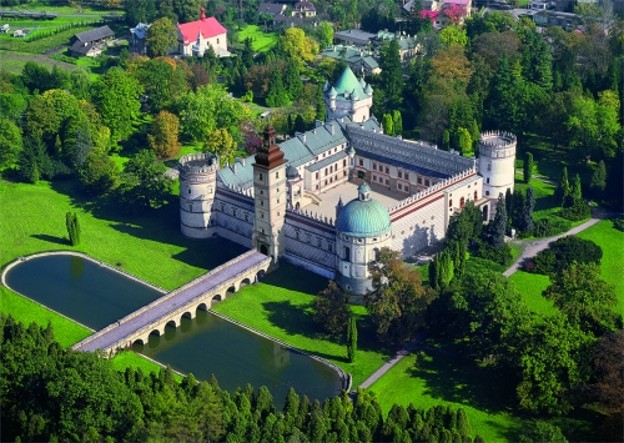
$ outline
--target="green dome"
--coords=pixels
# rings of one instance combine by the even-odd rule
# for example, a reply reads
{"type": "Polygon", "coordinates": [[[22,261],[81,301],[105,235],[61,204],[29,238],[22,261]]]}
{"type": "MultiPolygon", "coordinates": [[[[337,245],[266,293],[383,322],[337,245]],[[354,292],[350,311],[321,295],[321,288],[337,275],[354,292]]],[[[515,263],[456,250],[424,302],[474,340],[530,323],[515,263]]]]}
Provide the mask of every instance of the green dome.
{"type": "Polygon", "coordinates": [[[337,82],[334,86],[335,91],[340,95],[345,94],[351,94],[361,99],[366,98],[366,94],[364,88],[351,69],[347,66],[344,70],[337,82]]]}
{"type": "Polygon", "coordinates": [[[391,227],[391,221],[387,209],[377,201],[370,199],[369,195],[370,189],[368,185],[364,184],[358,188],[359,194],[358,199],[354,199],[341,209],[338,215],[336,226],[336,231],[358,237],[369,237],[381,235],[387,232],[391,227]]]}

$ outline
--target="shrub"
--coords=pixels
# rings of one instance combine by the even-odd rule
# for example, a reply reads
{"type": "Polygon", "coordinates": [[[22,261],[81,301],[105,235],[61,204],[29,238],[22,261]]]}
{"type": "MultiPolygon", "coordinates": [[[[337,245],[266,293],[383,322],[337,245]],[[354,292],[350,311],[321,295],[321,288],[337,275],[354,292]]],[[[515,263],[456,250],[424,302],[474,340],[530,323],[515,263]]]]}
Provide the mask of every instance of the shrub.
{"type": "Polygon", "coordinates": [[[475,256],[492,261],[498,264],[505,266],[510,264],[512,260],[512,255],[511,250],[508,244],[504,244],[501,246],[495,246],[483,241],[477,241],[474,246],[473,253],[475,256]]]}
{"type": "Polygon", "coordinates": [[[537,254],[533,260],[533,266],[525,266],[526,271],[544,274],[557,273],[570,266],[573,262],[584,263],[599,263],[602,257],[602,249],[592,241],[578,238],[573,236],[565,236],[551,243],[547,249],[537,254]]]}
{"type": "Polygon", "coordinates": [[[589,207],[585,202],[581,201],[577,201],[571,206],[565,208],[560,211],[559,215],[567,220],[576,221],[584,220],[590,218],[591,214],[591,211],[589,207]]]}
{"type": "Polygon", "coordinates": [[[613,220],[613,227],[618,230],[624,232],[624,217],[620,217],[613,220]]]}
{"type": "Polygon", "coordinates": [[[558,217],[549,217],[536,220],[532,232],[533,236],[541,238],[542,237],[546,237],[556,235],[569,229],[569,223],[565,220],[558,217]]]}

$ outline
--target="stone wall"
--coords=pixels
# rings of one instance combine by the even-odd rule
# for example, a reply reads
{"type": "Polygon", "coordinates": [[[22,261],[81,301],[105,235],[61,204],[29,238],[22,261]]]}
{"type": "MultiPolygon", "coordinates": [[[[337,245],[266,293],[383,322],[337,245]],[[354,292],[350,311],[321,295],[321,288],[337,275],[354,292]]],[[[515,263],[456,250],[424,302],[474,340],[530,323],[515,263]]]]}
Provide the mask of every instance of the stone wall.
{"type": "Polygon", "coordinates": [[[284,230],[286,246],[286,256],[294,263],[297,259],[303,264],[307,264],[306,268],[318,274],[326,276],[333,275],[336,263],[335,254],[335,229],[332,223],[313,218],[296,211],[287,210],[284,230]]]}
{"type": "Polygon", "coordinates": [[[248,248],[252,248],[252,238],[254,218],[254,201],[252,197],[219,187],[216,194],[216,201],[213,208],[213,215],[217,228],[216,233],[220,236],[248,248]]]}

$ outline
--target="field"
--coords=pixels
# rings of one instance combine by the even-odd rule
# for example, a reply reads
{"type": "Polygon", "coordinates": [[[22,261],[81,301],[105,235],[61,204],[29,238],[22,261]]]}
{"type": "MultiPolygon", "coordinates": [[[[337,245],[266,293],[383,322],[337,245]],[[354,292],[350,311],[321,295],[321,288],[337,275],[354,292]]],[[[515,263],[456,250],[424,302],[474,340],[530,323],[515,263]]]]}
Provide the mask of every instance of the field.
{"type": "Polygon", "coordinates": [[[275,33],[265,33],[256,25],[247,25],[238,30],[236,34],[238,43],[242,45],[245,39],[250,38],[252,39],[252,48],[254,52],[268,52],[277,42],[277,37],[275,33]]]}
{"type": "Polygon", "coordinates": [[[547,288],[550,283],[549,277],[541,274],[533,274],[522,271],[518,271],[509,278],[513,283],[518,293],[520,293],[526,305],[532,312],[544,315],[550,315],[554,313],[556,309],[552,301],[542,296],[542,292],[547,288]]]}

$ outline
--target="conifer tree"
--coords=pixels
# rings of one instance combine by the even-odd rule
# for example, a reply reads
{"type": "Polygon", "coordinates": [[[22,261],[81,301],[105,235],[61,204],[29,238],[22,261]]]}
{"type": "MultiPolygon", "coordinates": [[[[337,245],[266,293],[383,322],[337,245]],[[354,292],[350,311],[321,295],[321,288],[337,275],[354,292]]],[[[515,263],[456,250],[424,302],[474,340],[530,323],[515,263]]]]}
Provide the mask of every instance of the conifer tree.
{"type": "Polygon", "coordinates": [[[66,214],[66,226],[70,242],[72,246],[77,246],[80,242],[80,227],[76,213],[68,212],[66,214]]]}
{"type": "Polygon", "coordinates": [[[350,363],[354,362],[355,356],[357,349],[357,341],[358,337],[357,326],[355,317],[351,314],[349,321],[347,332],[347,357],[350,363]]]}
{"type": "Polygon", "coordinates": [[[393,122],[391,114],[385,113],[382,118],[382,122],[384,133],[388,135],[394,135],[394,131],[393,122]]]}
{"type": "Polygon", "coordinates": [[[535,197],[533,188],[529,187],[527,190],[526,195],[522,209],[522,213],[521,222],[519,228],[524,232],[531,232],[533,228],[534,224],[533,218],[533,214],[535,203],[535,197]]]}
{"type": "Polygon", "coordinates": [[[567,200],[569,196],[571,191],[569,182],[568,175],[567,167],[563,167],[562,174],[560,181],[556,190],[555,191],[555,197],[561,206],[565,206],[567,200]]]}
{"type": "Polygon", "coordinates": [[[590,187],[595,198],[596,197],[600,197],[604,191],[606,187],[607,175],[606,166],[604,160],[601,160],[598,164],[597,168],[592,176],[590,187]]]}
{"type": "Polygon", "coordinates": [[[403,131],[403,126],[402,115],[400,111],[395,109],[392,114],[393,128],[393,135],[400,136],[402,135],[403,131]]]}
{"type": "Polygon", "coordinates": [[[489,232],[490,236],[490,241],[493,246],[500,247],[504,245],[504,238],[506,230],[507,224],[507,218],[508,218],[504,202],[504,198],[501,192],[499,195],[496,212],[494,219],[491,223],[489,232]]]}
{"type": "Polygon", "coordinates": [[[531,180],[534,161],[533,156],[531,152],[527,152],[525,158],[523,166],[523,174],[524,182],[527,183],[531,180]]]}

